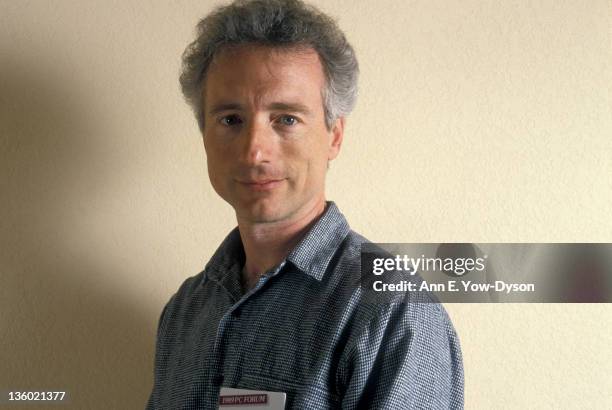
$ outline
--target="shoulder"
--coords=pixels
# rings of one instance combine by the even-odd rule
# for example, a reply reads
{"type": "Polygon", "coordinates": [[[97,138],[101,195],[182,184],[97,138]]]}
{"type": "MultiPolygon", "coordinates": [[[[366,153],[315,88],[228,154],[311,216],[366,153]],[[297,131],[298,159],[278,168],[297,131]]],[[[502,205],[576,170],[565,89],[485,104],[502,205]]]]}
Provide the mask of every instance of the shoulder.
{"type": "Polygon", "coordinates": [[[180,285],[178,289],[170,298],[164,307],[160,319],[160,326],[162,329],[166,327],[167,322],[172,318],[194,310],[193,303],[200,299],[202,284],[205,279],[205,272],[203,271],[188,278],[180,285]]]}
{"type": "MultiPolygon", "coordinates": [[[[353,289],[351,298],[355,309],[353,313],[360,329],[358,333],[375,333],[384,332],[388,334],[408,333],[413,334],[425,332],[445,340],[457,338],[449,315],[437,298],[430,291],[410,291],[406,288],[394,291],[376,291],[380,288],[373,285],[376,281],[381,280],[381,276],[374,275],[371,268],[371,259],[377,257],[391,257],[391,255],[358,233],[351,230],[339,248],[340,258],[345,284],[350,283],[353,289]]],[[[404,272],[398,271],[391,271],[384,274],[384,281],[388,283],[413,282],[417,290],[424,279],[418,274],[408,275],[404,272]]]]}

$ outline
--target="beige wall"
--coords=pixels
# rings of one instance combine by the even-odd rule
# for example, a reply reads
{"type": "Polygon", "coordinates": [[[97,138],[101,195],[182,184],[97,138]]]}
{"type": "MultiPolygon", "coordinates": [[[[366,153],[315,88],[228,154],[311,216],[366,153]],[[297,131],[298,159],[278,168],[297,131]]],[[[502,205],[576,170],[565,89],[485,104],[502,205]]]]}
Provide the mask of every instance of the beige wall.
{"type": "MultiPolygon", "coordinates": [[[[185,278],[199,272],[234,222],[231,210],[214,193],[208,183],[200,135],[178,88],[179,55],[192,36],[194,23],[213,6],[207,1],[0,1],[0,389],[68,389],[74,409],[143,408],[151,386],[155,329],[162,306],[185,278]]],[[[315,3],[338,18],[355,47],[361,62],[361,93],[356,110],[351,117],[342,153],[329,172],[328,197],[336,201],[356,230],[376,241],[560,242],[612,241],[610,210],[612,202],[612,68],[610,0],[540,1],[319,1],[315,3]]],[[[467,408],[601,408],[612,401],[611,305],[530,305],[447,305],[461,337],[465,363],[467,408]]]]}

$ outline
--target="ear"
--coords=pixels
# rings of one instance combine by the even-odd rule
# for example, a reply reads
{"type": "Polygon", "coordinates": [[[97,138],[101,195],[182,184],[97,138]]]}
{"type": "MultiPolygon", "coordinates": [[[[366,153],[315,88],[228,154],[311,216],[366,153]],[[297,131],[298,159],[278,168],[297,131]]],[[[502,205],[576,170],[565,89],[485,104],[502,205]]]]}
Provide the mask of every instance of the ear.
{"type": "Polygon", "coordinates": [[[338,156],[341,146],[343,139],[345,123],[345,117],[339,117],[335,122],[330,133],[330,144],[328,150],[328,160],[333,160],[338,156]]]}

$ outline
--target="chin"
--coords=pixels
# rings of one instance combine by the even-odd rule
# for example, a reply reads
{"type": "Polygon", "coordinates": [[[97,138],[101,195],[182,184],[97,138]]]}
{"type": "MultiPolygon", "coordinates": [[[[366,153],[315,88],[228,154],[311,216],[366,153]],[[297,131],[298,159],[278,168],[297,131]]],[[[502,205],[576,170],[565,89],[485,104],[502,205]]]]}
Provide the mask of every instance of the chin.
{"type": "Polygon", "coordinates": [[[269,201],[256,201],[244,207],[241,207],[241,212],[236,211],[240,217],[255,223],[267,223],[276,222],[285,219],[290,213],[286,207],[281,203],[276,202],[271,204],[269,201]]]}

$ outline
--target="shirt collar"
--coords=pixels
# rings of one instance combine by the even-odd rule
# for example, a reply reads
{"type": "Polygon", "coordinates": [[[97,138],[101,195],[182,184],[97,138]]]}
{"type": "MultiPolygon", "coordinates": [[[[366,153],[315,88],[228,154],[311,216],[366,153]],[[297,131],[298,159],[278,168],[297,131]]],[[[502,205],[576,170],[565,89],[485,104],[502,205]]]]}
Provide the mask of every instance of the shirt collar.
{"type": "MultiPolygon", "coordinates": [[[[298,244],[288,255],[286,260],[290,262],[300,271],[320,281],[323,277],[329,263],[338,248],[349,232],[350,228],[346,220],[334,202],[328,201],[324,212],[298,244]]],[[[218,248],[205,268],[205,277],[221,282],[235,282],[240,280],[240,273],[245,260],[244,252],[237,226],[231,231],[218,248]]]]}
{"type": "Polygon", "coordinates": [[[346,220],[334,202],[328,200],[326,209],[323,214],[299,243],[287,256],[287,260],[295,265],[296,268],[305,273],[320,281],[323,277],[329,263],[338,248],[349,232],[350,228],[346,220]]]}

